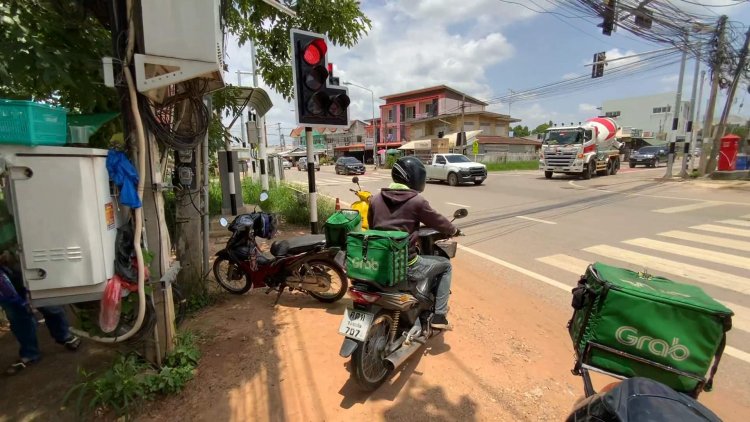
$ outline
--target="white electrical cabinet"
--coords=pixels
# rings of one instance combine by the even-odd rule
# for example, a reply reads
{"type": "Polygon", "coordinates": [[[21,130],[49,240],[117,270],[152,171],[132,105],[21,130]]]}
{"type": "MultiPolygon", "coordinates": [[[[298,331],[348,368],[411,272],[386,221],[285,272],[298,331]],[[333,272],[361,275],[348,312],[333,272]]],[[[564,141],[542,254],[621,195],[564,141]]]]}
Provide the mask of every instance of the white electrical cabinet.
{"type": "Polygon", "coordinates": [[[15,221],[24,280],[35,306],[66,304],[100,299],[107,280],[114,275],[115,246],[117,229],[117,205],[110,191],[109,175],[106,166],[107,150],[64,147],[39,147],[1,146],[0,151],[0,164],[5,167],[5,183],[15,221]]]}

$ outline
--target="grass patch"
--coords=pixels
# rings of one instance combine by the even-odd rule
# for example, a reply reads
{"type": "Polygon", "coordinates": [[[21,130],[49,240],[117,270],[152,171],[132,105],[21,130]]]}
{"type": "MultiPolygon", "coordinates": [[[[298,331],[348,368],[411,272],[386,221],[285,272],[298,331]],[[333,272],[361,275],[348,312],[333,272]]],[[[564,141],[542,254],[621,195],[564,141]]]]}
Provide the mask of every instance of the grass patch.
{"type": "Polygon", "coordinates": [[[129,420],[132,411],[145,400],[151,400],[163,394],[174,394],[180,392],[189,380],[193,378],[200,356],[195,335],[189,332],[184,332],[177,335],[175,349],[166,356],[163,367],[157,370],[134,354],[120,355],[108,370],[99,375],[81,370],[79,374],[83,380],[68,391],[64,399],[65,406],[74,401],[76,411],[81,419],[87,415],[99,418],[109,412],[114,412],[116,416],[129,420]]]}
{"type": "Polygon", "coordinates": [[[539,162],[535,160],[536,161],[520,161],[504,162],[486,163],[487,169],[489,171],[501,171],[524,170],[539,170],[539,162]]]}

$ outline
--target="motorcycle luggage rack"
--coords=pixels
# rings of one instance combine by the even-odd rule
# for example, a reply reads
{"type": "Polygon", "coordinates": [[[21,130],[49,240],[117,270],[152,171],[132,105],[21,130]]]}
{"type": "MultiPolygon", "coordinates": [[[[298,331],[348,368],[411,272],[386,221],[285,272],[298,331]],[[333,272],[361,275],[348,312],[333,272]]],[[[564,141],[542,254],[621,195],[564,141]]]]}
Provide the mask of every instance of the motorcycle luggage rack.
{"type": "Polygon", "coordinates": [[[694,390],[685,393],[696,399],[706,384],[706,378],[690,373],[656,362],[594,342],[588,341],[582,355],[578,355],[576,350],[577,358],[574,369],[570,372],[583,378],[585,395],[589,397],[596,394],[590,377],[589,370],[621,380],[629,377],[623,375],[614,373],[594,366],[589,363],[593,349],[598,349],[602,351],[610,353],[668,372],[696,380],[698,383],[694,390]]]}

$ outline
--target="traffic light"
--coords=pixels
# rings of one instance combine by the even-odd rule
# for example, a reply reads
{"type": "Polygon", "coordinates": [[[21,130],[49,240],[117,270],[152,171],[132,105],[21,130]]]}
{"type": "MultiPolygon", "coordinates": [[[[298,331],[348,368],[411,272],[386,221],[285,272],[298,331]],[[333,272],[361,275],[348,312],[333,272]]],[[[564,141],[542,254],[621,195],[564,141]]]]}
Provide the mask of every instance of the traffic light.
{"type": "Polygon", "coordinates": [[[614,29],[616,13],[617,1],[615,0],[609,0],[604,2],[604,9],[602,12],[603,21],[601,25],[602,29],[602,33],[605,35],[611,36],[611,34],[614,29]]]}
{"type": "Polygon", "coordinates": [[[592,73],[591,78],[598,78],[603,76],[606,57],[606,52],[600,52],[594,54],[593,59],[592,73]]]}
{"type": "Polygon", "coordinates": [[[333,85],[338,78],[332,78],[327,64],[326,55],[328,47],[323,35],[294,29],[291,31],[293,76],[295,88],[295,96],[297,124],[309,127],[349,127],[348,108],[350,103],[347,88],[333,85]]]}

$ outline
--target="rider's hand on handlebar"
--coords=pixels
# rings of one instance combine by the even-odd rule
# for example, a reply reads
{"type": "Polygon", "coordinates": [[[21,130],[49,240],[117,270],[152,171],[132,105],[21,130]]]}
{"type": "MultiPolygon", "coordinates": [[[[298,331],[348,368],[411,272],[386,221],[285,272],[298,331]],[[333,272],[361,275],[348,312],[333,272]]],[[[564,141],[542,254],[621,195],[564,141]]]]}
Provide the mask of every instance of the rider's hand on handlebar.
{"type": "Polygon", "coordinates": [[[465,236],[465,235],[461,230],[457,228],[455,233],[454,233],[453,237],[464,236],[465,236]]]}

